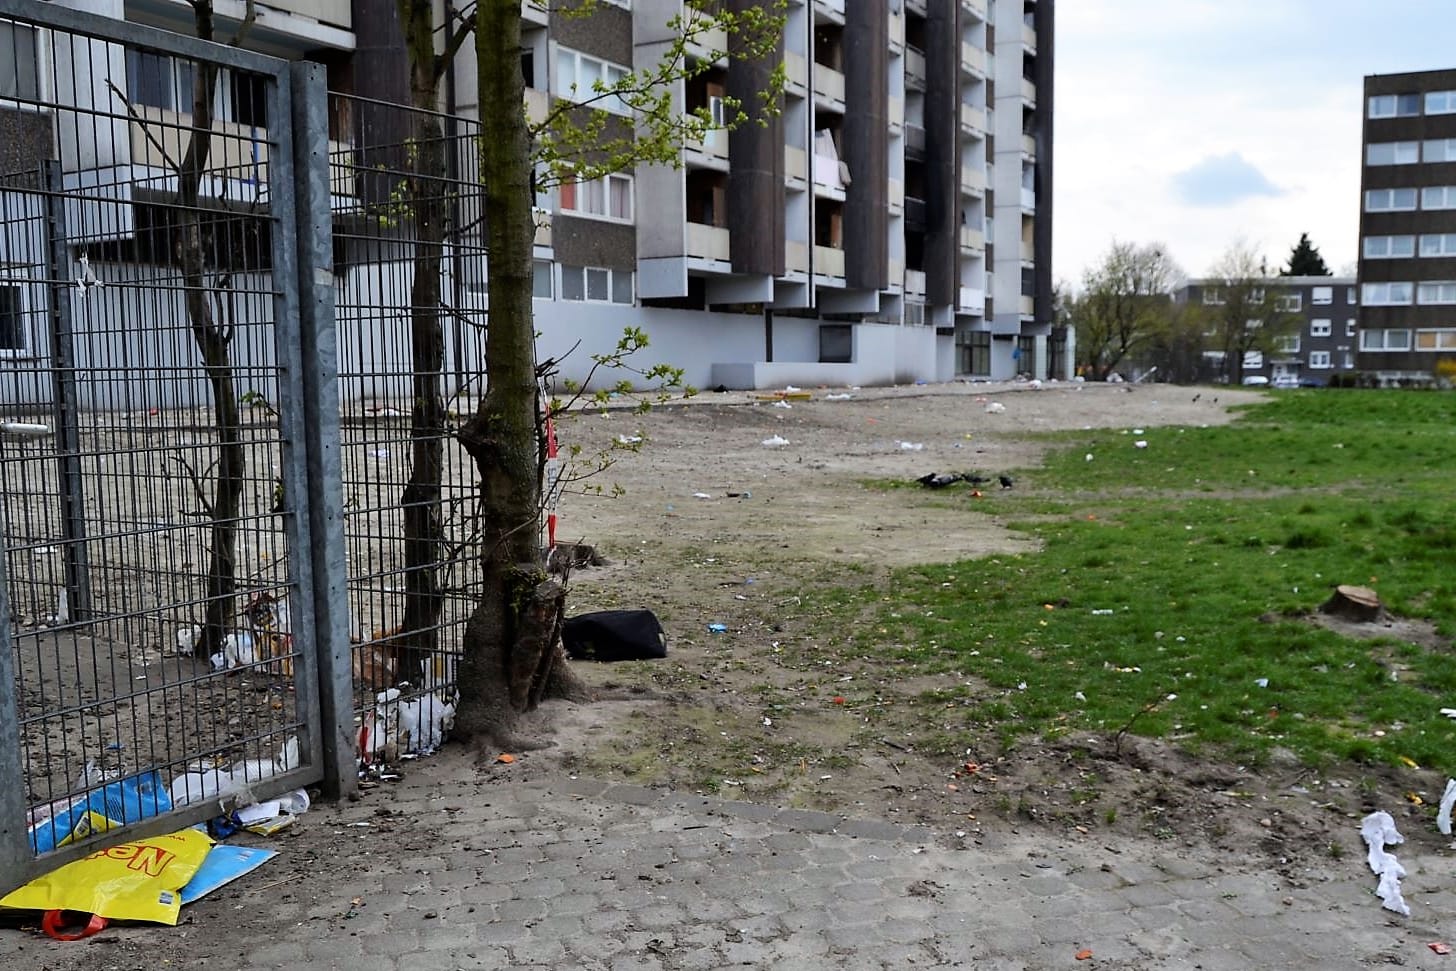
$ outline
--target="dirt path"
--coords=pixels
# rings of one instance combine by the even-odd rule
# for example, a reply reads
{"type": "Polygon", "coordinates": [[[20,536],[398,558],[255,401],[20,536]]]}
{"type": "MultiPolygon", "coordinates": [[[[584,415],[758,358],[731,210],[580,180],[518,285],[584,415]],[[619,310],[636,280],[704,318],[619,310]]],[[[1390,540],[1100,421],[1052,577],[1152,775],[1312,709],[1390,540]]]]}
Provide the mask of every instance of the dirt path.
{"type": "Polygon", "coordinates": [[[672,645],[666,661],[619,665],[577,665],[594,684],[656,690],[659,700],[556,707],[546,714],[557,748],[523,758],[511,771],[527,776],[566,769],[590,776],[971,830],[1048,824],[1062,832],[1159,839],[1303,867],[1332,865],[1333,842],[1358,852],[1351,820],[1374,806],[1400,805],[1401,793],[1375,779],[1315,779],[1293,762],[1259,769],[1198,762],[1154,742],[1127,740],[1115,754],[1108,739],[1081,737],[1007,751],[948,718],[942,726],[920,695],[949,686],[945,677],[852,656],[840,629],[804,608],[803,591],[842,588],[844,597],[868,604],[888,594],[889,568],[1030,550],[1027,538],[1002,527],[995,510],[1005,494],[995,478],[1036,466],[1043,449],[1027,432],[1229,423],[1231,406],[1256,400],[1259,394],[1237,390],[1064,384],[1045,387],[964,385],[826,392],[784,408],[746,394],[714,395],[640,416],[619,410],[566,423],[562,438],[591,452],[617,437],[647,439],[642,453],[625,456],[601,481],[626,490],[621,498],[568,498],[561,508],[561,538],[595,543],[612,562],[574,574],[572,611],[647,606],[662,618],[672,645]],[[871,490],[868,480],[910,479],[931,471],[972,471],[991,479],[977,501],[928,490],[871,490]],[[833,705],[836,695],[854,693],[875,702],[854,712],[833,705]]]}

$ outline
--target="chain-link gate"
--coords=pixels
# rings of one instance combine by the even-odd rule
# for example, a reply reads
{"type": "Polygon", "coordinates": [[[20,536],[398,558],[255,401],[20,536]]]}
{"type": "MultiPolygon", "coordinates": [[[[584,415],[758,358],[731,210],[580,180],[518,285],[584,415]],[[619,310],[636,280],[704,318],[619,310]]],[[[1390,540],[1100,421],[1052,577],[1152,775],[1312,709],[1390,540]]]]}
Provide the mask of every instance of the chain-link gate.
{"type": "Polygon", "coordinates": [[[9,885],[85,850],[88,828],[117,824],[129,834],[171,829],[218,813],[229,789],[263,796],[342,775],[354,771],[348,714],[333,708],[334,686],[348,687],[347,634],[342,616],[342,538],[332,337],[327,321],[329,195],[323,131],[304,129],[300,157],[321,159],[309,172],[295,172],[294,117],[323,119],[323,78],[267,56],[24,0],[0,0],[0,478],[0,646],[0,683],[15,688],[0,707],[0,882],[9,885]]]}

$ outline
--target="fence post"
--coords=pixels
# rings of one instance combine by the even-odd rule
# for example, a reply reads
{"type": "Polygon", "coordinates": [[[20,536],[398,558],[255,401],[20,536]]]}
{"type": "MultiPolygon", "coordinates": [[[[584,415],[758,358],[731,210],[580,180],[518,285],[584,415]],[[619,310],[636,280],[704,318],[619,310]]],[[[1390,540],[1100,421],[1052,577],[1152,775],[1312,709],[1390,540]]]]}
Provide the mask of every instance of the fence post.
{"type": "Polygon", "coordinates": [[[32,860],[27,821],[27,787],[19,724],[19,710],[23,694],[18,690],[10,619],[11,615],[5,566],[8,551],[0,541],[0,779],[9,780],[8,784],[0,785],[0,892],[5,892],[21,884],[32,860]]]}
{"type": "Polygon", "coordinates": [[[48,247],[51,341],[51,367],[55,414],[58,421],[55,443],[63,535],[63,568],[67,605],[62,621],[85,620],[91,617],[91,593],[84,496],[80,461],[79,408],[76,385],[71,294],[63,180],[59,161],[50,160],[43,164],[42,181],[48,247]]]}
{"type": "Polygon", "coordinates": [[[345,553],[334,276],[332,270],[332,226],[328,137],[328,99],[325,68],[319,64],[299,60],[291,65],[298,269],[299,315],[304,386],[304,446],[307,455],[308,513],[312,541],[314,622],[311,641],[317,665],[325,795],[337,798],[357,790],[356,739],[353,729],[353,691],[345,553]]]}

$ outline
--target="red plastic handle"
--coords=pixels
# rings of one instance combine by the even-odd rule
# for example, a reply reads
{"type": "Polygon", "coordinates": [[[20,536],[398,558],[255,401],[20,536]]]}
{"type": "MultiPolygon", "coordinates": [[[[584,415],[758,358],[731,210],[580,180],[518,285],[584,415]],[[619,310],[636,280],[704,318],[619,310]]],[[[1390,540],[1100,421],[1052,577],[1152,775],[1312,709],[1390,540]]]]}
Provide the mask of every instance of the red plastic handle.
{"type": "Polygon", "coordinates": [[[59,910],[49,910],[44,913],[41,926],[44,932],[50,937],[59,941],[77,941],[96,934],[108,926],[108,920],[98,915],[89,915],[89,921],[77,931],[66,931],[63,917],[66,912],[59,910]]]}

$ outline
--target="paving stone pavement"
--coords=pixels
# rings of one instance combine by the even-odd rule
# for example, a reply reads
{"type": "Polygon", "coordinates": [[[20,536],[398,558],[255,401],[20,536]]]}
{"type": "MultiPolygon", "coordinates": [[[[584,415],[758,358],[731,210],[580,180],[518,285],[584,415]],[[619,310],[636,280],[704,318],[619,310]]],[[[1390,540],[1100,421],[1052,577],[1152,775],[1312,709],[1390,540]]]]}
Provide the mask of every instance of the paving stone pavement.
{"type": "Polygon", "coordinates": [[[1068,839],[1027,831],[966,837],[919,827],[552,775],[521,783],[503,774],[479,781],[465,757],[446,755],[419,765],[406,782],[369,793],[362,801],[311,811],[281,849],[285,857],[311,856],[311,865],[282,889],[271,889],[270,863],[240,883],[189,908],[189,926],[114,928],[111,943],[55,944],[13,929],[0,934],[0,967],[53,969],[188,966],[367,971],[497,968],[656,971],[733,968],[814,969],[1233,969],[1456,968],[1425,945],[1456,933],[1450,858],[1436,853],[1402,855],[1412,919],[1382,911],[1362,856],[1350,855],[1324,873],[1296,879],[1227,865],[1206,853],[1138,844],[1110,847],[1094,835],[1068,839]],[[124,955],[143,950],[146,963],[129,964],[124,955]]]}

